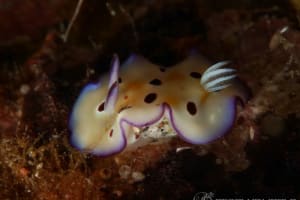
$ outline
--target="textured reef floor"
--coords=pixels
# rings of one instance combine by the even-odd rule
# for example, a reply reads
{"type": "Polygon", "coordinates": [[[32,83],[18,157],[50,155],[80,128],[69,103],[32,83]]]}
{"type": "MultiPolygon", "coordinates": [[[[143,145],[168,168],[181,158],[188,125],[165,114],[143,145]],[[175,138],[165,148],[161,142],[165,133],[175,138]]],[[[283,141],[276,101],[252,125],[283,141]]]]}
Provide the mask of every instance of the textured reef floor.
{"type": "MultiPolygon", "coordinates": [[[[177,199],[193,199],[194,195],[200,192],[212,192],[215,196],[257,194],[267,197],[271,194],[281,197],[300,198],[298,184],[300,177],[300,49],[299,15],[300,5],[298,0],[283,1],[221,1],[170,1],[116,1],[85,1],[71,31],[67,42],[62,41],[60,37],[75,8],[75,1],[66,1],[53,0],[46,3],[35,0],[25,2],[17,0],[5,0],[0,2],[0,193],[0,199],[177,199]],[[108,71],[111,57],[117,52],[123,62],[133,52],[140,53],[153,62],[161,65],[170,66],[185,58],[191,49],[197,49],[211,61],[232,60],[241,77],[248,85],[252,93],[252,98],[244,108],[240,108],[234,127],[230,133],[210,144],[195,146],[187,144],[177,138],[161,143],[154,142],[134,151],[129,151],[106,158],[101,158],[80,152],[70,145],[69,139],[68,120],[73,104],[81,89],[86,83],[97,80],[99,75],[108,71]]],[[[144,131],[171,131],[162,123],[157,127],[152,127],[144,131]]]]}

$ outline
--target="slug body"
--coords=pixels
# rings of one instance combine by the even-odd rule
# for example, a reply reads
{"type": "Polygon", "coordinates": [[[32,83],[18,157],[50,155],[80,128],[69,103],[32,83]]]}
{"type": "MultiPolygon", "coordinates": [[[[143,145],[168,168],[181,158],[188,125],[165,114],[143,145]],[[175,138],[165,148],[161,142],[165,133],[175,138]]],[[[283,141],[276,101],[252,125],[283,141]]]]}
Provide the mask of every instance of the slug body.
{"type": "Polygon", "coordinates": [[[88,84],[82,91],[74,106],[70,119],[71,139],[73,144],[80,149],[101,156],[105,156],[117,153],[141,139],[133,130],[135,127],[142,128],[156,123],[164,117],[168,120],[169,124],[179,137],[189,143],[196,144],[203,144],[211,141],[221,136],[229,130],[234,123],[238,98],[244,101],[248,99],[246,88],[240,80],[236,78],[235,70],[230,68],[222,68],[230,63],[224,61],[212,65],[199,55],[192,55],[182,62],[170,68],[164,68],[153,64],[141,56],[133,55],[120,67],[118,57],[114,57],[110,74],[102,76],[98,84],[88,84]]]}

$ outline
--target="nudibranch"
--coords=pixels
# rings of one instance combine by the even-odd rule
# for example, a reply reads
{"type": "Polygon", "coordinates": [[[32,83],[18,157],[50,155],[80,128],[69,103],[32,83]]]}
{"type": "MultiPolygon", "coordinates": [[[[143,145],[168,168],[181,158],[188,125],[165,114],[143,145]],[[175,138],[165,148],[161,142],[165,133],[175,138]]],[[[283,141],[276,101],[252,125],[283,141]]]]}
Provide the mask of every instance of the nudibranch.
{"type": "Polygon", "coordinates": [[[234,124],[238,99],[246,102],[248,97],[245,85],[237,78],[235,69],[226,67],[231,63],[227,61],[219,62],[211,66],[202,56],[194,54],[175,66],[166,68],[152,63],[141,56],[133,55],[120,67],[119,58],[115,55],[113,59],[110,74],[102,76],[97,84],[89,84],[85,86],[77,100],[72,111],[70,120],[71,138],[73,144],[80,149],[101,156],[105,156],[117,153],[140,140],[139,136],[132,129],[146,127],[154,124],[163,118],[167,119],[170,126],[178,136],[188,143],[197,144],[205,144],[225,134],[234,124]]]}

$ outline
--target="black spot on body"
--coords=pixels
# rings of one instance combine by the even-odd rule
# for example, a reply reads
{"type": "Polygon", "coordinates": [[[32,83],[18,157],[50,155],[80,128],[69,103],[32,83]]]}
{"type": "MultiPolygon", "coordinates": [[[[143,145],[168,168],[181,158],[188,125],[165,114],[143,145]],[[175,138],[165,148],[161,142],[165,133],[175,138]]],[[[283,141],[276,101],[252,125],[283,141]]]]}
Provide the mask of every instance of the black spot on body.
{"type": "Polygon", "coordinates": [[[149,82],[151,85],[156,85],[157,86],[162,84],[161,80],[157,79],[154,79],[149,82]]]}
{"type": "Polygon", "coordinates": [[[201,78],[201,74],[197,72],[191,72],[190,75],[192,78],[199,79],[201,78]]]}
{"type": "Polygon", "coordinates": [[[109,137],[112,137],[113,135],[113,129],[111,129],[109,133],[109,137]]]}
{"type": "Polygon", "coordinates": [[[155,101],[157,97],[157,94],[155,93],[149,93],[149,94],[145,96],[144,101],[145,103],[149,103],[149,104],[155,101]]]}
{"type": "Polygon", "coordinates": [[[186,106],[188,112],[190,113],[188,114],[195,115],[197,112],[196,104],[193,102],[188,102],[187,104],[187,108],[186,106]]]}
{"type": "Polygon", "coordinates": [[[160,66],[160,71],[163,72],[167,71],[166,70],[165,68],[161,67],[160,66]]]}
{"type": "Polygon", "coordinates": [[[119,76],[118,81],[119,84],[122,83],[122,78],[120,77],[119,76]]]}
{"type": "Polygon", "coordinates": [[[98,107],[98,111],[101,112],[104,110],[104,106],[105,102],[101,103],[98,107]]]}

